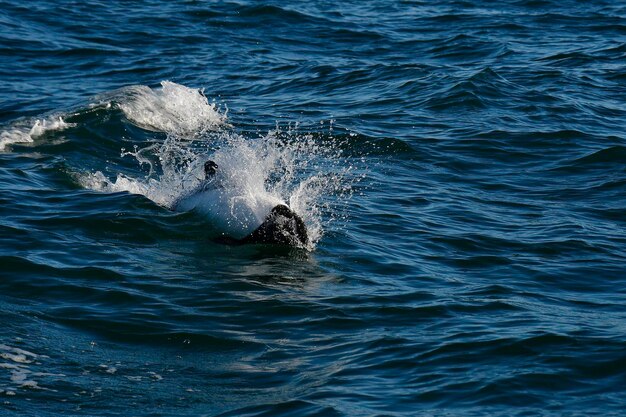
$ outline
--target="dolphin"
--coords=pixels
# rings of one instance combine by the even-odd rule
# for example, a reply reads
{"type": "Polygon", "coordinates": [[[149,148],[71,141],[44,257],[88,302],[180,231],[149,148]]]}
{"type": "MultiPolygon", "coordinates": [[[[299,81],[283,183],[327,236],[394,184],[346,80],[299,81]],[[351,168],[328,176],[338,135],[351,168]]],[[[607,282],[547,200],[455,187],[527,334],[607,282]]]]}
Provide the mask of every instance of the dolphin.
{"type": "MultiPolygon", "coordinates": [[[[306,247],[309,242],[308,231],[302,218],[284,203],[278,203],[273,206],[260,225],[243,237],[238,238],[225,233],[215,239],[215,242],[230,245],[259,244],[269,244],[296,247],[306,247]]],[[[190,193],[187,194],[174,204],[174,210],[187,210],[195,208],[199,202],[195,200],[200,198],[201,193],[211,193],[215,204],[215,211],[223,210],[220,204],[225,198],[219,181],[216,177],[219,169],[218,164],[211,160],[207,160],[204,165],[204,181],[190,193]]],[[[271,207],[271,203],[264,201],[264,207],[271,207]]]]}

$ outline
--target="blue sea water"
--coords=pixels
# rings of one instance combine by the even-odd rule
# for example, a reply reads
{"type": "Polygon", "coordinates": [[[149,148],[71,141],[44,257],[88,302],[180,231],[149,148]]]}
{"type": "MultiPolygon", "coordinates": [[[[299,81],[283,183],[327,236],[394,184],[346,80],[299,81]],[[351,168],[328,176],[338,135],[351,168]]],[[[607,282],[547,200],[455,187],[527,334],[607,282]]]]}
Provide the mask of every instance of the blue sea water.
{"type": "Polygon", "coordinates": [[[626,399],[626,3],[536,0],[478,1],[191,1],[0,1],[0,416],[535,416],[624,416],[626,399]],[[252,215],[263,216],[263,199],[287,202],[304,218],[312,238],[309,247],[290,249],[262,245],[230,246],[214,242],[213,236],[253,226],[252,215]],[[228,201],[248,207],[248,214],[215,212],[208,196],[192,212],[177,211],[175,202],[197,183],[200,164],[211,157],[232,174],[228,201]]]}

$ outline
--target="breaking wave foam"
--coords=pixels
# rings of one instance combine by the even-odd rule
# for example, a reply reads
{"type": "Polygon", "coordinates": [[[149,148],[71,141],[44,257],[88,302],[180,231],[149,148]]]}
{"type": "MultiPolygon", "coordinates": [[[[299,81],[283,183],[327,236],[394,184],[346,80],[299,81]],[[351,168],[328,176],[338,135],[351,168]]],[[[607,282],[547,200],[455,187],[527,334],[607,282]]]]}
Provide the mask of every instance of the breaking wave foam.
{"type": "Polygon", "coordinates": [[[15,125],[7,130],[0,133],[0,151],[5,151],[7,147],[13,144],[24,143],[32,143],[37,138],[42,136],[48,132],[59,131],[75,126],[75,124],[65,122],[61,116],[52,116],[46,119],[36,119],[34,122],[30,121],[23,122],[19,125],[15,125]]]}
{"type": "Polygon", "coordinates": [[[127,95],[126,99],[119,103],[119,107],[130,121],[145,129],[163,132],[182,137],[187,136],[197,136],[226,124],[227,117],[226,112],[220,114],[215,103],[210,103],[202,90],[194,89],[168,81],[162,81],[160,89],[152,89],[146,86],[138,86],[128,87],[125,91],[127,95]]]}

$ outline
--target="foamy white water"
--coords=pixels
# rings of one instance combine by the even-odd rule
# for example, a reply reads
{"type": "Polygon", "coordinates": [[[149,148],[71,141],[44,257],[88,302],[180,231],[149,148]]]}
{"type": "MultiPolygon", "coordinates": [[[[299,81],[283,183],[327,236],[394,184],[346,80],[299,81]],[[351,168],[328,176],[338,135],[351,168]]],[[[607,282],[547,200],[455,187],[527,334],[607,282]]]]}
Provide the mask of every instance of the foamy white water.
{"type": "Polygon", "coordinates": [[[226,112],[220,114],[215,103],[210,103],[201,90],[191,88],[168,81],[161,81],[161,89],[152,89],[146,86],[133,86],[123,90],[126,94],[125,100],[119,103],[119,107],[130,121],[145,129],[163,132],[181,137],[190,136],[196,136],[224,125],[227,119],[226,112]]]}
{"type": "Polygon", "coordinates": [[[13,144],[24,143],[32,143],[37,138],[44,135],[47,132],[64,130],[65,129],[75,126],[75,124],[65,122],[61,116],[52,116],[42,119],[36,119],[33,121],[26,121],[11,127],[7,130],[0,132],[0,151],[5,151],[7,147],[13,144]]]}

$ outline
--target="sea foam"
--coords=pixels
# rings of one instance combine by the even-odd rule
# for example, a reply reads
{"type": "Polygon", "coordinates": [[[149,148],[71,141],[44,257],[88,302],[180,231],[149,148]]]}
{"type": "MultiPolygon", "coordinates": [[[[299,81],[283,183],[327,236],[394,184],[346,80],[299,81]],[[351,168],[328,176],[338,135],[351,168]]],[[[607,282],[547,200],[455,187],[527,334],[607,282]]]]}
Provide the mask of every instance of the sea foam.
{"type": "Polygon", "coordinates": [[[7,389],[0,389],[0,392],[10,396],[15,395],[16,389],[21,388],[49,390],[40,386],[38,382],[34,380],[34,377],[62,377],[65,375],[40,372],[36,372],[31,369],[32,366],[41,365],[37,360],[47,358],[49,356],[40,355],[18,348],[10,346],[4,344],[0,344],[0,360],[5,359],[7,362],[0,361],[0,370],[3,369],[10,373],[10,380],[13,386],[5,387],[7,389]]]}
{"type": "Polygon", "coordinates": [[[146,86],[138,86],[128,87],[125,91],[127,95],[126,100],[119,103],[119,107],[124,113],[127,118],[137,125],[149,130],[164,132],[182,137],[187,136],[197,136],[214,129],[225,124],[227,119],[226,112],[220,113],[215,103],[210,103],[202,90],[194,89],[168,81],[161,81],[161,89],[152,89],[146,86]]]}
{"type": "Polygon", "coordinates": [[[24,121],[11,127],[7,130],[0,132],[0,151],[5,151],[7,147],[13,144],[24,143],[32,143],[37,138],[42,136],[48,132],[59,131],[75,126],[75,124],[65,122],[62,116],[52,116],[42,119],[36,119],[33,121],[24,121]]]}

